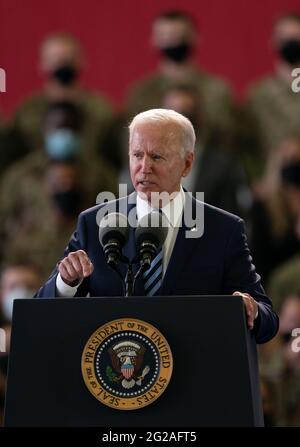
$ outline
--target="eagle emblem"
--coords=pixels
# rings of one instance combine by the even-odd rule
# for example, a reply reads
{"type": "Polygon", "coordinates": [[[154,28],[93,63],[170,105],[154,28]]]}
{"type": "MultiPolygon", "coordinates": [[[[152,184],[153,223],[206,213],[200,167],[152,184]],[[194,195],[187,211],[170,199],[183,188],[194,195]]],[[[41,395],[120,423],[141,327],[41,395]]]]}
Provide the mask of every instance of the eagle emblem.
{"type": "Polygon", "coordinates": [[[110,381],[115,382],[119,382],[123,388],[128,389],[133,388],[135,384],[140,387],[145,377],[149,372],[150,368],[148,365],[143,368],[142,373],[141,370],[143,365],[144,355],[146,350],[144,346],[135,341],[125,340],[112,346],[108,351],[113,369],[109,365],[106,370],[106,373],[110,381]]]}
{"type": "Polygon", "coordinates": [[[98,401],[107,406],[119,410],[137,410],[150,404],[160,397],[168,385],[172,375],[173,367],[173,358],[169,344],[159,329],[144,321],[129,317],[107,322],[97,329],[89,338],[82,353],[81,362],[83,379],[89,391],[98,401]]]}

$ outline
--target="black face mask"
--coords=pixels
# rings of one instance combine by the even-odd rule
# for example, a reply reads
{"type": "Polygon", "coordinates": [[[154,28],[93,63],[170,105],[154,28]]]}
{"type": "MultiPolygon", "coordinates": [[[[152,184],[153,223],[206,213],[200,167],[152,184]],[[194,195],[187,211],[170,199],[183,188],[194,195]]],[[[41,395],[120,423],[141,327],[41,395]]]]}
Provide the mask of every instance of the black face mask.
{"type": "Polygon", "coordinates": [[[74,67],[70,65],[66,65],[58,68],[52,73],[52,77],[61,84],[67,86],[72,84],[77,79],[78,73],[77,69],[74,67]]]}
{"type": "Polygon", "coordinates": [[[164,56],[173,61],[178,63],[182,62],[186,60],[190,54],[192,47],[189,43],[183,43],[173,47],[166,47],[161,50],[164,56]]]}
{"type": "Polygon", "coordinates": [[[289,185],[293,186],[300,187],[300,162],[296,163],[295,161],[295,163],[288,165],[284,166],[281,170],[281,177],[283,182],[289,185]]]}
{"type": "Polygon", "coordinates": [[[280,55],[285,61],[291,65],[294,65],[300,62],[300,41],[298,40],[294,40],[290,39],[292,40],[287,40],[283,42],[280,46],[278,50],[280,55]]]}
{"type": "Polygon", "coordinates": [[[64,216],[72,218],[72,217],[76,217],[80,209],[81,197],[81,193],[76,189],[69,189],[71,190],[60,192],[55,193],[52,195],[52,199],[55,206],[64,216]]]}

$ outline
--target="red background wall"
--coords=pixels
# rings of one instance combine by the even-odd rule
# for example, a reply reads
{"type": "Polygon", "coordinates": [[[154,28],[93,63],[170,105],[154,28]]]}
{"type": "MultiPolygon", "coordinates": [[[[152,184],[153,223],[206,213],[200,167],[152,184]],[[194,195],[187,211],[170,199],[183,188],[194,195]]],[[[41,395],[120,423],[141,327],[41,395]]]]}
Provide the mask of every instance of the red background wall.
{"type": "Polygon", "coordinates": [[[39,43],[49,32],[64,30],[75,34],[82,42],[86,55],[86,66],[83,78],[84,84],[94,89],[103,91],[116,104],[120,104],[127,88],[135,79],[154,68],[157,60],[157,55],[150,49],[149,42],[151,20],[160,12],[170,8],[177,8],[185,10],[193,14],[198,22],[202,37],[201,47],[196,51],[195,58],[205,68],[226,78],[239,96],[251,82],[272,69],[273,56],[269,40],[273,20],[280,14],[289,11],[300,10],[299,0],[135,0],[0,0],[0,67],[5,69],[7,78],[6,93],[0,93],[0,108],[8,116],[24,96],[40,87],[42,79],[37,69],[37,58],[39,43]]]}

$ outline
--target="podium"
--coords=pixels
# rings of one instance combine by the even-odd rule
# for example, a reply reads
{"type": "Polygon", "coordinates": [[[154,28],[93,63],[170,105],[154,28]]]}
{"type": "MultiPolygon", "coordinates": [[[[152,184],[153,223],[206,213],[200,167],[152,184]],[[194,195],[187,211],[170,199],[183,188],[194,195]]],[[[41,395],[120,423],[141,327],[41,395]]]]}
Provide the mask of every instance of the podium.
{"type": "MultiPolygon", "coordinates": [[[[9,363],[5,415],[5,426],[87,426],[110,427],[190,427],[213,426],[263,426],[263,419],[260,395],[256,345],[254,335],[247,329],[245,312],[242,300],[235,296],[173,296],[171,297],[71,298],[15,300],[14,306],[11,351],[9,363]],[[84,350],[92,336],[98,328],[112,321],[134,319],[148,323],[158,330],[168,342],[173,358],[173,371],[168,385],[161,395],[150,404],[131,411],[121,411],[99,401],[89,390],[82,374],[82,358],[84,350]]],[[[116,373],[112,379],[117,382],[116,373]]]]}

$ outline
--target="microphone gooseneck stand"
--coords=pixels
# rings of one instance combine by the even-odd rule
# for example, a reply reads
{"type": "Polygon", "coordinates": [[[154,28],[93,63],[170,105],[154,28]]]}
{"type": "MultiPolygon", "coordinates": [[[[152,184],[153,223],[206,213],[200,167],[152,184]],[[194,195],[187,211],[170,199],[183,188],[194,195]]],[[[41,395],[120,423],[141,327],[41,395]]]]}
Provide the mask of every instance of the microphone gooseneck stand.
{"type": "Polygon", "coordinates": [[[130,262],[128,258],[124,257],[120,260],[127,265],[127,270],[125,278],[125,281],[121,273],[116,264],[110,264],[110,265],[118,275],[122,281],[124,296],[127,297],[135,296],[135,287],[136,281],[144,271],[146,271],[149,267],[148,263],[141,263],[140,267],[135,275],[133,273],[133,265],[138,264],[141,262],[138,260],[133,260],[133,262],[130,262]]]}
{"type": "Polygon", "coordinates": [[[123,256],[120,261],[127,265],[127,270],[126,275],[124,280],[122,273],[118,267],[118,263],[114,262],[108,262],[108,264],[118,275],[122,282],[124,297],[130,297],[135,295],[135,284],[137,279],[145,269],[143,264],[142,264],[135,275],[133,273],[133,265],[137,264],[140,262],[137,260],[132,261],[134,262],[130,262],[128,258],[123,256]]]}
{"type": "Polygon", "coordinates": [[[145,269],[145,264],[141,264],[140,267],[135,275],[133,275],[133,265],[138,264],[141,262],[138,260],[134,260],[133,262],[127,261],[128,266],[127,273],[125,279],[125,297],[135,296],[135,287],[136,281],[144,271],[146,271],[149,267],[147,264],[145,269]]]}
{"type": "Polygon", "coordinates": [[[128,262],[128,266],[126,275],[125,280],[125,297],[129,297],[134,295],[134,284],[133,269],[133,265],[129,260],[128,262]]]}

